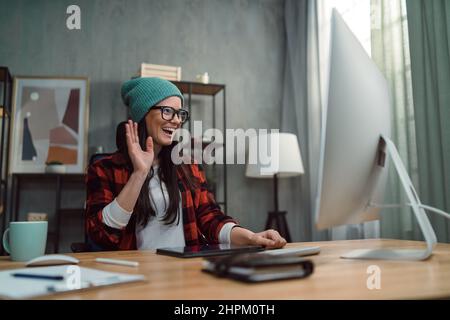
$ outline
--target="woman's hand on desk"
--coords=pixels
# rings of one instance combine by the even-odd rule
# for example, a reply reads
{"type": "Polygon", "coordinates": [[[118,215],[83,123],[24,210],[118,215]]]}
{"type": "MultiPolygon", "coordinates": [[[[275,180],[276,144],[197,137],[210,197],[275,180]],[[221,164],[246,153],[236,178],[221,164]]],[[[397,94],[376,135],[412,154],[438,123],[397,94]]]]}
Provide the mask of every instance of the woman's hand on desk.
{"type": "Polygon", "coordinates": [[[231,240],[232,244],[245,245],[260,245],[270,249],[281,248],[287,243],[285,239],[275,230],[271,229],[258,233],[254,233],[251,231],[241,227],[234,227],[231,232],[231,240]]]}
{"type": "Polygon", "coordinates": [[[281,248],[286,245],[287,242],[276,230],[270,229],[259,233],[254,233],[254,234],[251,240],[253,242],[252,244],[265,246],[267,248],[272,248],[274,249],[281,248]]]}

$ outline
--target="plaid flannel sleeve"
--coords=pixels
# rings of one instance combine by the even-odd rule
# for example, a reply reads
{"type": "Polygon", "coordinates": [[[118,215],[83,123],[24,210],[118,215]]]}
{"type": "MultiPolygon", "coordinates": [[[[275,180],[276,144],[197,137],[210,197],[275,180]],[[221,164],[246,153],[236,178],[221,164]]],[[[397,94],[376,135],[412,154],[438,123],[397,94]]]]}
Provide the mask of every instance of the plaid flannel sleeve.
{"type": "Polygon", "coordinates": [[[198,165],[191,165],[193,175],[199,183],[199,187],[195,191],[193,196],[194,198],[194,204],[198,226],[203,235],[205,235],[208,241],[212,243],[219,243],[219,232],[226,223],[231,222],[238,224],[233,218],[224,214],[220,207],[216,202],[212,193],[208,189],[207,181],[202,167],[198,165]]]}
{"type": "Polygon", "coordinates": [[[114,188],[114,182],[112,177],[114,176],[113,168],[109,169],[104,167],[101,161],[99,161],[89,166],[86,181],[87,196],[86,205],[86,226],[85,224],[86,232],[90,239],[92,241],[106,250],[117,250],[121,239],[121,230],[109,227],[103,222],[102,209],[114,200],[115,196],[113,192],[114,188]]]}

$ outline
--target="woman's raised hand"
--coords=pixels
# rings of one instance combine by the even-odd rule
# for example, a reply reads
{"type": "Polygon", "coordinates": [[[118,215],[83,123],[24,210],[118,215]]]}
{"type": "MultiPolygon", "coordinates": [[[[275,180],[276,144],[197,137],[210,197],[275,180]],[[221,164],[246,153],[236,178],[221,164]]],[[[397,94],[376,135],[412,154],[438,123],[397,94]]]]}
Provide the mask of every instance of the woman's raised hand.
{"type": "Polygon", "coordinates": [[[147,175],[152,165],[154,157],[153,142],[152,138],[149,136],[146,142],[146,151],[142,150],[142,149],[139,143],[138,131],[138,127],[137,123],[130,120],[125,124],[126,130],[126,138],[128,150],[128,153],[132,162],[134,171],[135,172],[147,175]]]}

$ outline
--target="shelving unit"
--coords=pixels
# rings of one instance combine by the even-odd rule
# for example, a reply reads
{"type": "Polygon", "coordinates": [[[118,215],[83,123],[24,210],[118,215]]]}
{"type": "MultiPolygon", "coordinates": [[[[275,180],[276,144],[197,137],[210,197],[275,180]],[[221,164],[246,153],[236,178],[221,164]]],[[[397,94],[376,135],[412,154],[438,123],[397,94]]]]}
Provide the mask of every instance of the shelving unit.
{"type": "MultiPolygon", "coordinates": [[[[219,93],[222,93],[223,100],[222,107],[222,127],[224,135],[223,139],[223,165],[221,165],[223,174],[222,180],[223,188],[222,198],[219,201],[216,180],[211,190],[217,202],[222,208],[224,212],[226,212],[227,206],[227,179],[226,156],[226,137],[225,133],[226,125],[226,87],[222,84],[205,84],[197,82],[179,81],[172,81],[184,95],[187,95],[187,105],[191,106],[193,95],[209,96],[212,98],[211,105],[212,110],[211,114],[212,118],[212,128],[215,128],[218,123],[216,110],[217,106],[216,102],[216,98],[219,93]]],[[[192,121],[200,119],[195,119],[195,115],[191,111],[190,119],[188,122],[189,130],[192,134],[192,121]]],[[[215,176],[217,176],[218,164],[212,164],[211,166],[215,176]]],[[[204,163],[205,171],[207,171],[206,165],[204,163]]]]}
{"type": "MultiPolygon", "coordinates": [[[[7,205],[8,173],[9,159],[10,137],[11,115],[12,93],[13,81],[8,68],[0,65],[0,115],[1,119],[0,121],[1,125],[0,136],[0,208],[1,226],[2,236],[7,224],[6,215],[7,205]]],[[[2,250],[0,254],[3,254],[3,247],[1,246],[2,250]]]]}
{"type": "Polygon", "coordinates": [[[53,253],[59,253],[61,236],[65,235],[60,233],[63,229],[61,220],[69,215],[74,214],[82,217],[84,213],[84,209],[81,204],[78,208],[64,208],[61,203],[62,195],[69,185],[75,186],[82,190],[85,188],[85,174],[64,174],[42,173],[12,173],[11,190],[11,221],[19,221],[19,213],[21,201],[21,196],[22,186],[27,183],[38,183],[42,185],[51,185],[55,196],[55,209],[54,213],[55,221],[53,229],[48,232],[49,242],[53,244],[53,253]]]}

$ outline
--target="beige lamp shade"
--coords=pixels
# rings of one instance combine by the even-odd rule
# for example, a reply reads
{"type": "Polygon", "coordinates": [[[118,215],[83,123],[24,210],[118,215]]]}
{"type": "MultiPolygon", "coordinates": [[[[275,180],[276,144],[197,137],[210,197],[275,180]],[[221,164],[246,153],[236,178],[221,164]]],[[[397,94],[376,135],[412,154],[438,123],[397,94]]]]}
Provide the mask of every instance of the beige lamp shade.
{"type": "Polygon", "coordinates": [[[276,174],[279,178],[297,176],[304,173],[304,169],[297,137],[296,135],[288,133],[271,133],[269,134],[262,134],[250,137],[249,142],[249,151],[246,172],[246,177],[259,178],[271,178],[276,174]]]}

